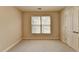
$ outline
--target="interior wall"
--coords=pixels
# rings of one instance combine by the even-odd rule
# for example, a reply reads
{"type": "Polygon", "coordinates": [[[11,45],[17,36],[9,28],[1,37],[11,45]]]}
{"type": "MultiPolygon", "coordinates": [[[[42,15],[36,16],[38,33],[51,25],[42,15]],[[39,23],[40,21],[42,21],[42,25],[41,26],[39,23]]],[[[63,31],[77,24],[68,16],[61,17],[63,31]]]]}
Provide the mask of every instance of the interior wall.
{"type": "Polygon", "coordinates": [[[64,42],[66,42],[65,33],[66,35],[65,30],[66,30],[65,27],[65,21],[66,23],[65,18],[66,20],[65,15],[65,9],[63,9],[60,13],[60,33],[61,31],[60,35],[60,39],[64,42]]]}
{"type": "Polygon", "coordinates": [[[24,12],[23,15],[23,19],[22,23],[23,27],[22,25],[23,29],[22,32],[23,30],[23,36],[22,34],[23,39],[59,39],[59,33],[60,35],[59,30],[59,25],[60,27],[59,22],[59,13],[57,12],[24,12]],[[31,33],[31,16],[37,16],[35,15],[39,16],[43,16],[46,15],[51,16],[52,23],[51,21],[52,24],[50,25],[52,25],[51,30],[52,28],[51,32],[53,33],[49,34],[38,34],[36,35],[31,33]]]}
{"type": "Polygon", "coordinates": [[[17,40],[21,39],[21,33],[22,35],[21,30],[21,12],[15,8],[13,7],[0,7],[0,51],[3,51],[4,50],[12,44],[16,42],[17,40]]]}

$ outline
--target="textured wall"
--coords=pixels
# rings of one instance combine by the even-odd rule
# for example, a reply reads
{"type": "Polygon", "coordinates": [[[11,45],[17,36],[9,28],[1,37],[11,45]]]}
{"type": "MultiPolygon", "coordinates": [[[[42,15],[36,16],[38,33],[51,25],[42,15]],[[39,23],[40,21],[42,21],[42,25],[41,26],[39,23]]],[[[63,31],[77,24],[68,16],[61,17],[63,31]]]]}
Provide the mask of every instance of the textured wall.
{"type": "Polygon", "coordinates": [[[59,39],[59,13],[57,12],[24,12],[23,17],[23,26],[22,24],[23,28],[23,39],[59,39]],[[39,35],[41,34],[36,35],[31,33],[31,16],[36,16],[36,15],[40,16],[41,14],[41,16],[48,15],[49,16],[50,14],[52,22],[51,21],[52,24],[52,28],[51,26],[52,29],[52,33],[48,35],[47,34],[43,34],[39,35]]]}

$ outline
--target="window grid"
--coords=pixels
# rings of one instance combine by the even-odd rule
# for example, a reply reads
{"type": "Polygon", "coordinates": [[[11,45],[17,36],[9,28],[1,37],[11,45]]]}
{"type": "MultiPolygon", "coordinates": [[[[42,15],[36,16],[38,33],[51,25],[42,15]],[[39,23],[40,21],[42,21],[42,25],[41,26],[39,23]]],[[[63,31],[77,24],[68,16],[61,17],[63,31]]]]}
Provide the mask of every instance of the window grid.
{"type": "MultiPolygon", "coordinates": [[[[40,16],[40,25],[34,24],[32,24],[32,28],[34,26],[40,26],[40,33],[31,33],[34,34],[50,34],[51,32],[51,18],[50,20],[50,24],[46,25],[48,24],[42,24],[42,16],[40,16]],[[50,33],[43,33],[42,31],[42,27],[45,26],[49,26],[50,28],[50,33]]],[[[32,17],[33,17],[33,16],[32,15],[32,17]]],[[[36,15],[36,17],[37,17],[37,16],[36,15]]],[[[50,17],[50,16],[49,15],[49,17],[50,17]]]]}

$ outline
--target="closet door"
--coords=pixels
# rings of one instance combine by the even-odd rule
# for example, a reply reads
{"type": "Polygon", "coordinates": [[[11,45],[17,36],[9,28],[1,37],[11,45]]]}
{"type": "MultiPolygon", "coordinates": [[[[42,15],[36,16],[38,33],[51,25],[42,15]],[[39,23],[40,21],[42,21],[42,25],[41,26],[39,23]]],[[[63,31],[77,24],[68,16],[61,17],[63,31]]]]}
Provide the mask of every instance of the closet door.
{"type": "Polygon", "coordinates": [[[64,12],[64,16],[65,14],[64,19],[64,30],[65,40],[66,44],[68,40],[68,30],[69,20],[68,22],[69,18],[69,12],[67,7],[64,12]]]}
{"type": "Polygon", "coordinates": [[[71,34],[72,32],[72,8],[70,7],[66,7],[68,8],[65,8],[61,16],[62,16],[62,20],[61,21],[62,25],[60,26],[62,26],[61,30],[62,34],[62,41],[66,43],[71,46],[72,44],[71,40],[72,36],[71,34]]]}
{"type": "Polygon", "coordinates": [[[73,44],[73,48],[77,50],[78,52],[79,50],[79,7],[74,7],[74,11],[72,12],[74,12],[73,16],[74,14],[73,19],[73,37],[72,38],[74,43],[73,44]]]}
{"type": "Polygon", "coordinates": [[[66,7],[63,12],[61,16],[62,16],[61,24],[62,22],[61,27],[61,31],[62,35],[61,33],[62,38],[62,41],[69,45],[71,47],[78,51],[79,51],[79,7],[66,7]]]}
{"type": "Polygon", "coordinates": [[[72,23],[73,19],[72,21],[73,17],[73,9],[74,8],[70,7],[68,8],[67,9],[67,15],[66,19],[67,17],[66,22],[66,39],[67,37],[66,43],[70,46],[72,47],[73,42],[72,41],[72,23]]]}

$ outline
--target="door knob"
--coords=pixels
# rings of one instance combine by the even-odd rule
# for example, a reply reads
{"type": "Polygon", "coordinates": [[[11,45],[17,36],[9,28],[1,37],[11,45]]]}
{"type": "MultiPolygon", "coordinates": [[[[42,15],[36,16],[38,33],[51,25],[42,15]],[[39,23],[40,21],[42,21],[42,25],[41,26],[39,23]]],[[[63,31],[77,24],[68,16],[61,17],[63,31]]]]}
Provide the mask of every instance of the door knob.
{"type": "Polygon", "coordinates": [[[75,33],[79,34],[79,32],[75,31],[72,32],[75,33]]]}

